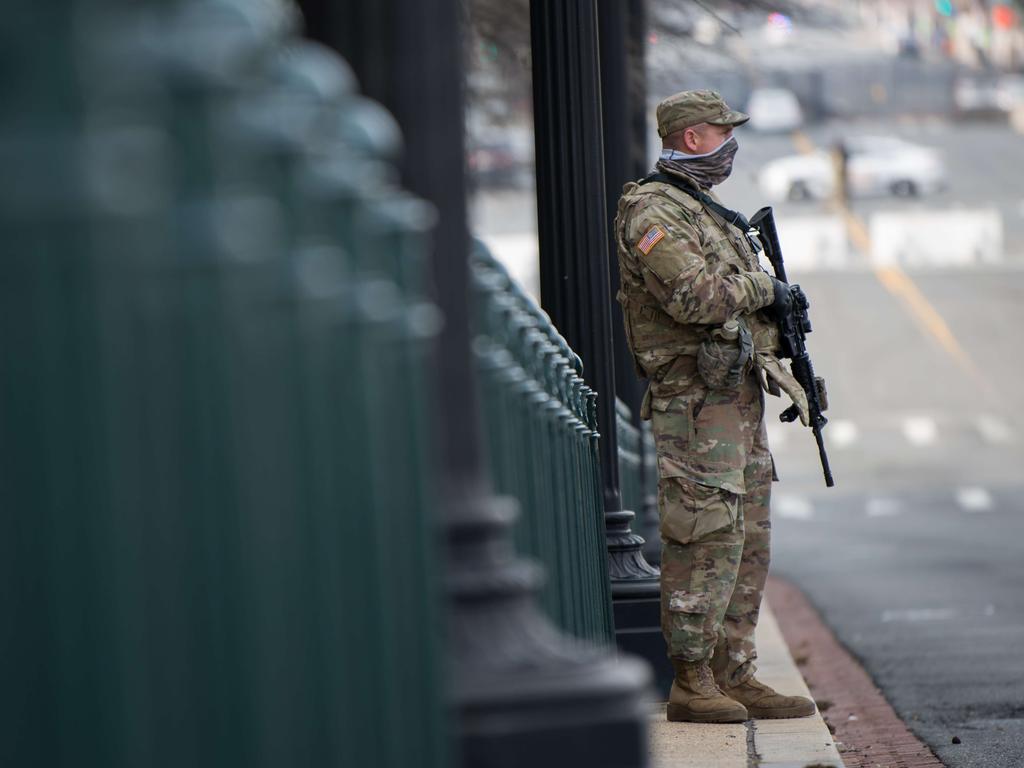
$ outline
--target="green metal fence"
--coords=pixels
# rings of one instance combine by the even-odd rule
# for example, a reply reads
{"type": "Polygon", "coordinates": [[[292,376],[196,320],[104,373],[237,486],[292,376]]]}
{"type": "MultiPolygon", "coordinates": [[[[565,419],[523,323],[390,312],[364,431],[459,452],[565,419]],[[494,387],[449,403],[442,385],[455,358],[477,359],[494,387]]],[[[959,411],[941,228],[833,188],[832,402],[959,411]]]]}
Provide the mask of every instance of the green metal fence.
{"type": "Polygon", "coordinates": [[[658,507],[658,483],[656,446],[650,421],[641,421],[642,483],[641,506],[637,511],[638,519],[641,523],[640,527],[645,539],[644,554],[647,561],[656,566],[660,565],[661,557],[660,522],[658,507]]]}
{"type": "Polygon", "coordinates": [[[633,529],[645,539],[644,554],[647,561],[656,565],[660,562],[660,538],[657,505],[657,475],[656,450],[650,421],[641,421],[639,429],[634,422],[632,412],[622,400],[616,400],[616,423],[618,439],[618,455],[621,497],[624,508],[637,514],[633,529]]]}
{"type": "Polygon", "coordinates": [[[432,212],[394,187],[388,159],[396,129],[380,109],[360,98],[342,61],[299,39],[287,4],[224,0],[132,4],[64,1],[6,7],[4,99],[0,103],[0,235],[0,350],[0,591],[6,619],[0,623],[0,698],[5,725],[0,765],[23,766],[438,766],[447,765],[447,729],[440,673],[438,559],[424,444],[430,438],[424,407],[430,396],[424,361],[439,321],[423,294],[423,257],[432,212]]]}
{"type": "Polygon", "coordinates": [[[582,364],[536,303],[510,278],[506,270],[478,242],[472,260],[476,322],[474,347],[480,378],[484,427],[496,491],[518,498],[523,513],[516,527],[517,550],[540,560],[549,576],[541,597],[541,605],[560,627],[572,635],[607,644],[613,641],[613,631],[597,445],[596,394],[582,382],[582,364]]]}
{"type": "Polygon", "coordinates": [[[624,509],[634,511],[639,517],[644,507],[645,497],[644,478],[644,469],[642,461],[642,439],[640,430],[633,424],[631,411],[623,401],[616,399],[616,421],[620,486],[620,492],[624,509]]]}

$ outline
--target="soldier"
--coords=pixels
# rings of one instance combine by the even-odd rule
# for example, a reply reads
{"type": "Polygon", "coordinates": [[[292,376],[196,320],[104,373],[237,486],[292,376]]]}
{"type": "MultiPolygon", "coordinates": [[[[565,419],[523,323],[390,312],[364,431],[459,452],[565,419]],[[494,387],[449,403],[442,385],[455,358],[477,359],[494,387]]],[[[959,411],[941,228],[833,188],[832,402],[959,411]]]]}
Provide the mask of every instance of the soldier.
{"type": "Polygon", "coordinates": [[[657,121],[664,148],[653,175],[625,186],[617,208],[616,227],[621,284],[617,297],[622,306],[627,339],[640,376],[650,379],[641,417],[651,419],[657,447],[660,526],[662,541],[661,622],[675,674],[667,711],[669,721],[738,722],[750,718],[800,717],[814,714],[814,703],[805,697],[781,695],[754,678],[756,653],[754,634],[769,564],[769,503],[773,469],[763,417],[765,392],[790,395],[806,423],[807,400],[801,387],[777,358],[778,336],[773,319],[789,307],[790,290],[760,267],[754,243],[733,214],[708,192],[729,176],[738,145],[732,131],[749,117],[729,108],[716,92],[703,90],[678,93],[658,104],[657,121]]]}

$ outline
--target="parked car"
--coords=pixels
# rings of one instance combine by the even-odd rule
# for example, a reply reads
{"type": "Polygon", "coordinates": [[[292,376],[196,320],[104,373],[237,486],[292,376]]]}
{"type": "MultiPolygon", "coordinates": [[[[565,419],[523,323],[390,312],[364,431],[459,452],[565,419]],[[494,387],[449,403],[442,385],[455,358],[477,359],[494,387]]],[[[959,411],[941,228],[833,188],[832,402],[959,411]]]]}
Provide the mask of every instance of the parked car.
{"type": "MultiPolygon", "coordinates": [[[[846,139],[843,143],[847,156],[847,174],[850,194],[854,196],[891,195],[907,197],[935,193],[945,187],[946,179],[945,166],[937,150],[890,136],[863,136],[846,139]]],[[[838,164],[834,148],[830,151],[819,150],[809,153],[783,157],[765,164],[758,174],[758,182],[763,194],[774,200],[825,199],[835,194],[838,164]]]]}
{"type": "Polygon", "coordinates": [[[989,118],[998,117],[1005,113],[1005,109],[1000,105],[1001,97],[999,79],[993,75],[984,75],[962,74],[955,80],[953,93],[956,115],[962,118],[989,118]]]}
{"type": "Polygon", "coordinates": [[[467,148],[467,165],[471,186],[484,188],[520,188],[528,184],[532,173],[530,159],[524,149],[511,140],[505,139],[487,142],[471,142],[467,148]]]}
{"type": "Polygon", "coordinates": [[[749,126],[759,132],[785,132],[794,130],[803,124],[803,113],[798,100],[793,92],[782,88],[759,88],[752,91],[746,109],[750,119],[749,126]]]}
{"type": "Polygon", "coordinates": [[[1000,109],[1009,114],[1020,108],[1024,103],[1024,75],[1016,74],[1009,74],[999,77],[996,88],[996,102],[1000,109]]]}

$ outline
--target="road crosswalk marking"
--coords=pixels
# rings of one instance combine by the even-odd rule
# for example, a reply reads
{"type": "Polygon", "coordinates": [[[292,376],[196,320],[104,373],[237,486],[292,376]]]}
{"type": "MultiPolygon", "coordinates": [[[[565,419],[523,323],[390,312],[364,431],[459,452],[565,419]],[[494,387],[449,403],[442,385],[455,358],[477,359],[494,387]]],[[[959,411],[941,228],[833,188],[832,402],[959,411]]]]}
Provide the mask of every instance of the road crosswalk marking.
{"type": "Polygon", "coordinates": [[[772,500],[771,507],[773,514],[785,518],[804,520],[808,520],[814,517],[814,508],[810,501],[804,497],[793,495],[780,495],[772,500]]]}
{"type": "Polygon", "coordinates": [[[768,441],[773,451],[780,449],[787,443],[787,430],[784,425],[773,419],[766,420],[766,428],[768,437],[768,441]]]}
{"type": "Polygon", "coordinates": [[[938,437],[938,428],[934,419],[926,416],[915,416],[904,419],[902,426],[903,433],[908,442],[916,446],[921,447],[934,444],[938,437]]]}
{"type": "Polygon", "coordinates": [[[1014,432],[1006,422],[995,417],[989,414],[983,414],[977,418],[975,424],[985,441],[993,444],[1004,445],[1014,442],[1014,432]]]}
{"type": "Polygon", "coordinates": [[[865,504],[865,512],[868,517],[889,517],[899,515],[903,510],[903,503],[897,499],[889,497],[872,497],[867,500],[865,504]]]}
{"type": "Polygon", "coordinates": [[[881,619],[883,623],[900,622],[942,621],[954,618],[956,614],[952,608],[915,608],[913,609],[893,609],[883,611],[881,619]]]}
{"type": "Polygon", "coordinates": [[[976,513],[990,511],[993,506],[993,500],[991,495],[988,490],[982,487],[962,487],[957,490],[956,495],[957,502],[961,508],[968,512],[976,513]]]}
{"type": "MultiPolygon", "coordinates": [[[[774,517],[794,520],[807,521],[819,519],[818,511],[813,500],[805,496],[791,493],[780,493],[773,496],[771,503],[771,510],[774,517]]],[[[952,495],[957,507],[966,514],[979,514],[993,511],[996,506],[993,496],[987,488],[980,486],[961,486],[947,491],[952,495]]],[[[893,496],[869,496],[864,500],[863,512],[866,517],[875,518],[895,517],[903,514],[908,509],[904,500],[893,496]]],[[[838,508],[832,508],[826,499],[824,508],[826,517],[832,512],[839,512],[838,508]]],[[[914,507],[911,511],[921,511],[921,507],[914,507]]]]}
{"type": "MultiPolygon", "coordinates": [[[[911,414],[883,416],[863,424],[855,420],[834,418],[830,420],[823,433],[830,449],[841,450],[855,448],[865,451],[864,444],[876,443],[880,440],[888,444],[892,442],[892,431],[896,430],[911,446],[924,447],[944,441],[962,439],[965,433],[972,434],[986,444],[1000,447],[1018,444],[1017,430],[1007,420],[988,413],[965,415],[915,413],[911,414]]],[[[780,455],[793,448],[799,448],[799,428],[791,425],[781,424],[769,416],[766,426],[772,452],[780,455]]]]}
{"type": "Polygon", "coordinates": [[[835,420],[830,422],[825,433],[830,445],[840,450],[849,447],[856,443],[859,437],[859,431],[855,422],[848,420],[835,420]]]}

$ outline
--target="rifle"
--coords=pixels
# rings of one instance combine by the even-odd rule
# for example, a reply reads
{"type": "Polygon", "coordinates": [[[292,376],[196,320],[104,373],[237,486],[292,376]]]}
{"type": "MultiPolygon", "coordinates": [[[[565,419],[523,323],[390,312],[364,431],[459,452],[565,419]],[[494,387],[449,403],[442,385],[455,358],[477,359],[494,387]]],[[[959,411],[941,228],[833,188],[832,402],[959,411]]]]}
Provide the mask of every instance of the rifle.
{"type": "MultiPolygon", "coordinates": [[[[809,302],[799,285],[791,285],[790,290],[793,301],[789,313],[778,322],[781,339],[781,358],[789,358],[792,373],[807,395],[810,426],[815,438],[827,488],[834,484],[824,444],[822,431],[828,421],[822,412],[827,409],[827,393],[823,378],[816,377],[805,343],[806,334],[813,330],[808,315],[809,302]]],[[[772,209],[769,205],[759,210],[750,220],[750,226],[757,232],[765,253],[771,264],[778,280],[788,284],[784,263],[772,209]]],[[[780,420],[788,423],[798,418],[799,412],[795,405],[791,405],[780,414],[780,420]]]]}

